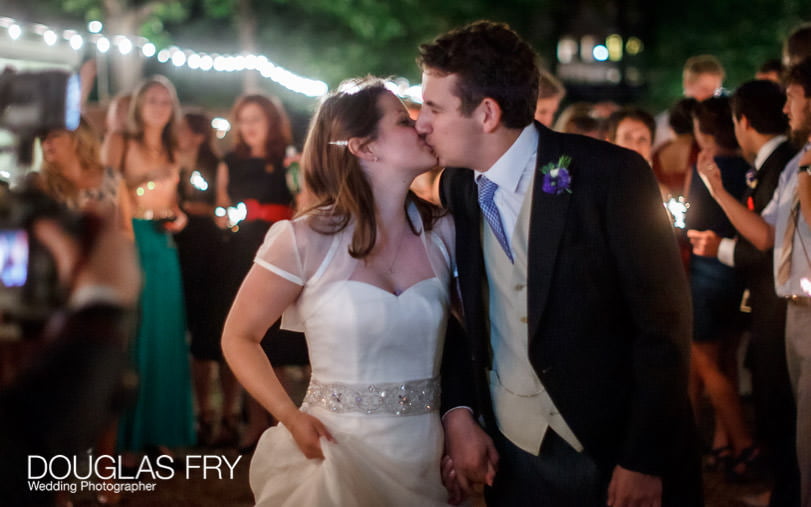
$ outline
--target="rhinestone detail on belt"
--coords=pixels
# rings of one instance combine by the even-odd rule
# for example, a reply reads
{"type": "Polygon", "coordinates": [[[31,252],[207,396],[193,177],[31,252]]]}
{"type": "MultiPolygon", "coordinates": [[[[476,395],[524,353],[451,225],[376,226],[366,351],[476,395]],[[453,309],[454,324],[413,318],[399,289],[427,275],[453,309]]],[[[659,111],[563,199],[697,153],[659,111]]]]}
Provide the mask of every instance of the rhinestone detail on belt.
{"type": "Polygon", "coordinates": [[[368,414],[384,414],[402,416],[423,414],[438,410],[440,395],[439,378],[434,378],[398,383],[354,384],[334,383],[322,383],[315,379],[311,379],[304,402],[312,406],[318,406],[337,413],[345,413],[352,412],[368,414]]]}

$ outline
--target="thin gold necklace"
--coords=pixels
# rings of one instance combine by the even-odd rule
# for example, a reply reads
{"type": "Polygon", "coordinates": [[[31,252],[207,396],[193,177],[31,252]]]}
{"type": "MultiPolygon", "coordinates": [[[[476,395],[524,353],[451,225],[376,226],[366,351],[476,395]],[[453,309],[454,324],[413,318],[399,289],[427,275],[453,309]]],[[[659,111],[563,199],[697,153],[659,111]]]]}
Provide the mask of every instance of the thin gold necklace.
{"type": "Polygon", "coordinates": [[[400,236],[394,256],[387,270],[390,275],[394,275],[394,266],[396,262],[403,244],[405,236],[409,233],[405,232],[400,236]]]}

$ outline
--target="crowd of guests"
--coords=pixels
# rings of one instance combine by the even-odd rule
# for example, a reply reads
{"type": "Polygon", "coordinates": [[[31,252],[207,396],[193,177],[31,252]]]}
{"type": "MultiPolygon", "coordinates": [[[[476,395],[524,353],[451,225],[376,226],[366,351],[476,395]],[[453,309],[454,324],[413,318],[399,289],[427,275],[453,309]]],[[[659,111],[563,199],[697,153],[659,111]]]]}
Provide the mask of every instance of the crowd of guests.
{"type": "MultiPolygon", "coordinates": [[[[780,217],[771,201],[804,166],[811,127],[811,25],[801,25],[787,39],[782,60],[768,60],[750,80],[730,93],[723,88],[724,70],[717,58],[705,54],[688,59],[683,72],[684,97],[656,116],[638,107],[575,102],[556,114],[567,93],[552,73],[542,72],[535,119],[554,130],[600,138],[637,152],[652,167],[664,200],[681,197],[689,204],[685,231],[673,228],[682,246],[684,266],[691,283],[693,322],[690,393],[696,418],[706,417],[703,399],[709,399],[714,430],[706,442],[705,468],[723,472],[729,482],[768,478],[769,490],[746,500],[754,505],[811,505],[811,398],[808,393],[808,335],[797,322],[806,322],[811,288],[802,293],[801,278],[811,276],[811,261],[806,254],[789,274],[791,281],[777,280],[771,247],[781,245],[780,227],[770,243],[749,230],[744,212],[780,217]],[[738,352],[744,336],[749,337],[745,363],[751,374],[754,426],[745,418],[739,392],[738,352]]],[[[210,117],[198,109],[183,111],[173,84],[157,75],[110,102],[103,134],[83,119],[76,131],[54,130],[41,135],[42,166],[35,176],[37,186],[72,209],[91,207],[115,218],[122,232],[134,240],[143,274],[137,335],[129,351],[140,381],[135,402],[101,437],[97,447],[103,453],[168,453],[195,445],[227,445],[249,452],[272,421],[266,411],[243,392],[222,358],[220,339],[226,314],[271,224],[294,216],[298,189],[288,177],[292,132],[282,105],[274,98],[259,94],[241,96],[233,106],[232,148],[222,157],[215,149],[210,117]],[[222,403],[213,403],[212,377],[219,380],[222,403]]],[[[307,364],[306,346],[302,334],[282,331],[276,323],[261,344],[275,367],[307,364]]],[[[429,171],[412,187],[419,196],[433,200],[437,171],[429,171]]],[[[800,248],[808,242],[808,209],[795,210],[800,248]]],[[[284,370],[276,371],[284,384],[284,370]]]]}
{"type": "Polygon", "coordinates": [[[544,75],[535,120],[560,131],[596,137],[638,152],[652,167],[665,202],[677,197],[687,204],[684,230],[674,228],[682,249],[684,267],[690,280],[693,312],[690,393],[697,422],[714,429],[705,442],[705,469],[720,472],[732,483],[766,479],[769,489],[742,499],[747,505],[782,506],[811,505],[811,457],[807,367],[808,331],[798,323],[808,323],[810,257],[803,248],[808,242],[809,231],[801,201],[787,221],[797,227],[787,235],[794,247],[792,270],[780,281],[771,247],[781,248],[784,228],[778,226],[781,206],[780,199],[802,175],[811,132],[811,23],[796,28],[785,42],[783,58],[766,61],[749,80],[730,92],[723,87],[725,75],[721,62],[711,54],[688,58],[683,69],[684,97],[657,116],[635,106],[576,102],[569,105],[552,121],[553,113],[566,91],[552,76],[544,75]],[[750,374],[754,424],[745,417],[741,399],[738,356],[745,342],[744,365],[750,374]],[[745,219],[758,221],[772,225],[772,229],[758,229],[770,241],[754,239],[745,219]],[[705,398],[712,410],[707,414],[705,398]]]}
{"type": "MultiPolygon", "coordinates": [[[[77,129],[44,131],[40,138],[42,166],[30,175],[29,182],[73,210],[91,210],[114,218],[122,234],[134,241],[143,278],[138,307],[137,333],[128,350],[139,382],[134,402],[100,438],[96,450],[103,454],[123,454],[125,466],[137,466],[140,454],[170,455],[193,446],[227,446],[249,453],[272,420],[262,407],[246,396],[221,356],[220,338],[228,309],[271,223],[293,216],[297,189],[288,184],[287,167],[294,161],[290,123],[282,105],[274,98],[258,94],[239,97],[233,108],[232,149],[222,156],[216,150],[210,115],[193,107],[183,111],[173,84],[161,75],[143,80],[132,92],[119,95],[108,106],[103,133],[83,117],[77,129]],[[218,381],[220,401],[212,383],[218,381]]],[[[304,335],[279,330],[277,325],[269,331],[265,343],[284,379],[284,366],[308,364],[304,335]]],[[[105,492],[97,499],[103,503],[116,503],[118,495],[105,492]]]]}

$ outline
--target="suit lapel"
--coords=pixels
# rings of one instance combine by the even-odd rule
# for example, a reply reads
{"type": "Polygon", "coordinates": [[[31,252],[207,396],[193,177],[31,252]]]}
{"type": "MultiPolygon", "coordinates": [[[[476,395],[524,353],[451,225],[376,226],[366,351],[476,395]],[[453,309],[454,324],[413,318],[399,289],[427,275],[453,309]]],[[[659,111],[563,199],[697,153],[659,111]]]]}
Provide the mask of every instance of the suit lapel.
{"type": "Polygon", "coordinates": [[[780,174],[797,151],[792,145],[790,141],[783,141],[769,156],[763,164],[758,175],[758,184],[753,192],[755,208],[755,213],[760,213],[771,200],[780,178],[780,174]]]}
{"type": "MultiPolygon", "coordinates": [[[[566,216],[572,194],[566,193],[559,195],[549,194],[543,191],[543,178],[541,174],[537,174],[534,180],[528,242],[528,295],[529,337],[530,343],[536,334],[549,294],[552,275],[554,271],[560,243],[565,226],[566,216]]],[[[562,136],[536,123],[540,133],[536,171],[550,162],[556,161],[563,153],[562,136]]],[[[574,186],[576,180],[576,160],[573,160],[569,168],[574,186]]]]}
{"type": "Polygon", "coordinates": [[[459,276],[459,291],[461,296],[465,323],[472,346],[473,359],[484,360],[487,356],[487,342],[488,330],[485,329],[487,321],[483,299],[484,263],[481,240],[481,215],[478,202],[477,193],[472,171],[465,169],[458,176],[454,190],[458,192],[456,202],[459,206],[454,211],[456,222],[457,261],[459,276]]]}
{"type": "Polygon", "coordinates": [[[754,211],[759,214],[770,201],[778,182],[779,177],[788,161],[794,156],[796,150],[789,141],[784,141],[769,155],[758,172],[757,179],[757,183],[754,189],[748,188],[744,197],[745,201],[752,196],[754,211]]]}
{"type": "Polygon", "coordinates": [[[475,194],[470,194],[469,210],[476,210],[470,213],[467,220],[462,220],[460,225],[457,229],[458,236],[457,241],[459,245],[464,245],[464,249],[460,252],[457,248],[460,277],[460,290],[464,297],[464,310],[468,319],[476,319],[481,318],[479,301],[482,293],[482,282],[484,275],[484,264],[480,231],[481,227],[481,215],[478,211],[478,203],[475,194]]]}

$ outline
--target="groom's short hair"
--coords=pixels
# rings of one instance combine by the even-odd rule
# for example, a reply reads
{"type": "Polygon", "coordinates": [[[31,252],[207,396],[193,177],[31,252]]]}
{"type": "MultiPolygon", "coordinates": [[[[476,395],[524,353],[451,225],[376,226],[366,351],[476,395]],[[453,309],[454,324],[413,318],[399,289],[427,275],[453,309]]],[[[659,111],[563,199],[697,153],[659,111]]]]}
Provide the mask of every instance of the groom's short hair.
{"type": "Polygon", "coordinates": [[[461,99],[461,113],[469,116],[485,97],[493,98],[502,109],[502,124],[509,128],[523,128],[532,123],[538,96],[539,78],[537,55],[531,46],[506,24],[487,21],[478,21],[439,36],[431,43],[422,44],[417,62],[424,71],[436,71],[444,75],[453,74],[458,75],[456,95],[461,99]]]}

